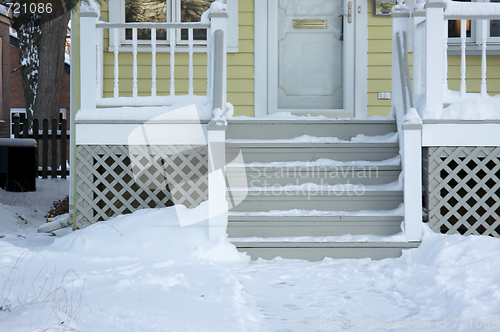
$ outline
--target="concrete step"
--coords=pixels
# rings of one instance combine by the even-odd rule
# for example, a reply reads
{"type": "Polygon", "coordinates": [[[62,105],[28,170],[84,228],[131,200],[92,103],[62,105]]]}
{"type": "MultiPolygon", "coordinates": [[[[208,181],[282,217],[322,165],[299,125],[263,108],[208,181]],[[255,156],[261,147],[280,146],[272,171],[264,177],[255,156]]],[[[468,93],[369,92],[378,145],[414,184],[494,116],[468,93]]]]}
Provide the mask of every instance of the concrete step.
{"type": "Polygon", "coordinates": [[[319,191],[285,191],[284,187],[276,187],[273,192],[271,186],[271,191],[251,191],[247,192],[241,191],[229,190],[226,197],[231,206],[230,211],[237,212],[249,212],[298,209],[325,211],[349,211],[372,210],[391,210],[397,208],[403,201],[403,191],[368,191],[362,192],[362,188],[350,189],[335,191],[317,190],[319,191]]]}
{"type": "Polygon", "coordinates": [[[232,187],[244,186],[253,187],[259,187],[279,185],[298,185],[310,182],[323,185],[330,185],[352,183],[350,184],[378,185],[390,183],[398,180],[401,169],[401,165],[364,165],[342,166],[301,166],[298,163],[295,167],[292,163],[287,166],[259,166],[259,164],[249,164],[245,167],[226,167],[226,174],[231,183],[232,187]]]}
{"type": "Polygon", "coordinates": [[[230,139],[283,139],[292,138],[303,135],[312,135],[320,137],[337,137],[344,140],[348,140],[359,134],[363,134],[368,136],[383,135],[388,133],[397,131],[395,120],[358,120],[354,119],[346,120],[282,120],[278,119],[268,120],[255,119],[251,120],[239,120],[229,119],[226,137],[230,139]]]}
{"type": "Polygon", "coordinates": [[[314,237],[327,236],[341,236],[346,234],[355,235],[369,234],[383,236],[390,236],[401,232],[401,228],[402,216],[294,216],[250,215],[231,215],[230,213],[227,232],[230,238],[261,237],[261,238],[272,237],[291,237],[310,236],[314,237]]]}
{"type": "Polygon", "coordinates": [[[321,260],[325,257],[329,257],[339,259],[343,258],[352,259],[365,258],[378,259],[393,258],[401,256],[402,250],[406,249],[417,248],[420,242],[320,242],[241,242],[233,241],[233,243],[241,252],[245,252],[251,256],[254,260],[260,257],[266,259],[271,259],[278,256],[285,258],[304,259],[311,261],[317,261],[321,260]]]}
{"type": "Polygon", "coordinates": [[[380,161],[389,159],[398,155],[399,151],[399,147],[398,143],[260,143],[252,142],[250,143],[226,144],[226,159],[228,163],[232,162],[239,153],[242,153],[244,163],[263,162],[306,161],[314,162],[313,161],[324,158],[340,161],[380,161]]]}

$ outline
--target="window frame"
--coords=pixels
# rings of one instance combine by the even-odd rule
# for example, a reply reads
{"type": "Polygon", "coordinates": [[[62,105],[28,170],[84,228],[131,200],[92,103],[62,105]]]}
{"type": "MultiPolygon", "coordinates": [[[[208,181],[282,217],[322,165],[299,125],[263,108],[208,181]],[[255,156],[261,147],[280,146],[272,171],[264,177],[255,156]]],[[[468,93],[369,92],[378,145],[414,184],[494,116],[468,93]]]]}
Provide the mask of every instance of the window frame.
{"type": "MultiPolygon", "coordinates": [[[[238,0],[224,0],[227,4],[228,19],[227,32],[227,37],[228,53],[239,53],[239,37],[238,14],[238,0]]],[[[125,23],[125,0],[108,0],[108,14],[109,22],[118,23],[125,23]]],[[[167,3],[167,18],[173,15],[180,16],[180,1],[176,0],[165,0],[167,3]],[[171,8],[173,2],[176,7],[173,14],[171,8]]],[[[123,30],[120,35],[120,44],[119,46],[120,52],[132,52],[132,41],[125,38],[125,31],[123,30]]],[[[188,52],[187,41],[180,41],[180,31],[177,32],[178,36],[176,46],[176,53],[188,52]]],[[[157,52],[170,52],[168,37],[167,35],[167,40],[157,40],[157,52]]],[[[146,40],[138,40],[138,52],[151,52],[150,41],[146,40]]],[[[195,45],[194,52],[206,52],[206,42],[195,41],[195,45]]],[[[114,52],[115,43],[113,38],[109,38],[109,51],[114,52]]]]}

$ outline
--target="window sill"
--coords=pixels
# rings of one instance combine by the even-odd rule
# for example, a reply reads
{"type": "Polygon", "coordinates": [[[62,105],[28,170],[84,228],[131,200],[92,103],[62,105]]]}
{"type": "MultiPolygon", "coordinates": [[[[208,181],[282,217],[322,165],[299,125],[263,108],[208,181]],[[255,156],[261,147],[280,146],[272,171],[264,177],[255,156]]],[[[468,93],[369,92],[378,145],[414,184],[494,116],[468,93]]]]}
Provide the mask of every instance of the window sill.
{"type": "MultiPolygon", "coordinates": [[[[473,56],[478,55],[482,55],[482,50],[481,45],[477,45],[476,44],[472,45],[466,45],[466,55],[470,55],[473,56]]],[[[486,54],[489,55],[500,55],[500,44],[489,44],[487,45],[486,54]]],[[[448,48],[448,56],[457,56],[461,55],[461,49],[460,45],[455,45],[457,44],[450,45],[449,43],[448,48]]]]}

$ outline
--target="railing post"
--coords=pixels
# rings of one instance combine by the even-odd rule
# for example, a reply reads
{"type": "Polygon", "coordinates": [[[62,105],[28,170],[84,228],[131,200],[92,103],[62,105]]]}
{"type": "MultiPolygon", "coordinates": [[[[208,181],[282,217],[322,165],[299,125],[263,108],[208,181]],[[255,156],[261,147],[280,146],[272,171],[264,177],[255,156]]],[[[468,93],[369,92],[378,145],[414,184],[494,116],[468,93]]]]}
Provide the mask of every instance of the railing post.
{"type": "Polygon", "coordinates": [[[212,240],[226,235],[228,220],[228,205],[226,199],[225,162],[225,131],[228,125],[220,125],[213,121],[208,125],[208,153],[209,173],[208,177],[209,221],[209,238],[212,240]]]}
{"type": "Polygon", "coordinates": [[[211,72],[209,85],[213,91],[207,91],[207,93],[212,100],[212,108],[214,117],[208,127],[208,154],[209,168],[208,187],[209,209],[209,239],[215,239],[226,235],[228,219],[228,205],[226,199],[225,162],[225,131],[227,127],[226,117],[227,85],[227,12],[220,9],[216,10],[217,6],[214,6],[215,1],[210,8],[210,32],[209,41],[211,56],[209,56],[211,63],[211,72]]]}
{"type": "Polygon", "coordinates": [[[403,138],[402,159],[404,182],[404,231],[407,241],[412,242],[421,240],[422,236],[422,122],[416,110],[412,107],[405,116],[403,120],[402,129],[403,138]]]}
{"type": "Polygon", "coordinates": [[[426,12],[426,29],[425,36],[426,52],[424,60],[426,64],[425,75],[425,108],[431,112],[442,110],[443,106],[444,68],[445,58],[444,60],[443,27],[445,2],[442,0],[429,0],[425,6],[426,12]]]}
{"type": "Polygon", "coordinates": [[[417,96],[423,93],[422,88],[422,79],[423,81],[422,73],[423,67],[422,45],[423,33],[419,24],[423,22],[425,18],[425,12],[420,11],[412,13],[413,27],[413,90],[413,99],[416,100],[417,96]]]}
{"type": "Polygon", "coordinates": [[[228,16],[226,12],[221,11],[221,12],[210,12],[211,27],[210,31],[211,35],[213,55],[212,58],[213,64],[212,87],[213,91],[211,96],[213,104],[212,110],[220,108],[224,116],[226,111],[227,93],[227,20],[228,16]]]}
{"type": "Polygon", "coordinates": [[[392,96],[391,100],[392,108],[404,112],[401,114],[395,114],[399,120],[403,116],[406,105],[402,107],[398,107],[394,104],[397,102],[403,103],[403,97],[401,94],[401,81],[400,70],[397,41],[399,31],[405,32],[407,35],[408,25],[408,21],[410,16],[408,7],[401,5],[393,6],[392,19],[392,74],[391,78],[392,96]]]}
{"type": "Polygon", "coordinates": [[[81,109],[96,109],[96,92],[97,86],[96,82],[97,78],[96,43],[96,26],[98,18],[98,13],[90,11],[85,11],[79,13],[80,19],[80,31],[85,32],[80,35],[80,64],[81,86],[81,109]]]}

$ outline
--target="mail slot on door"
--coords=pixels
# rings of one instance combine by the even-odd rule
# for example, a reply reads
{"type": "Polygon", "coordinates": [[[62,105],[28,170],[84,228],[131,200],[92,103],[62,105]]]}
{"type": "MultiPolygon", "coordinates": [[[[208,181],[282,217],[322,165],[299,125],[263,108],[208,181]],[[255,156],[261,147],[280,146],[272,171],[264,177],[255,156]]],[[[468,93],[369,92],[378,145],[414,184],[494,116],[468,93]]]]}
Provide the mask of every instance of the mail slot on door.
{"type": "Polygon", "coordinates": [[[300,19],[298,20],[293,20],[293,28],[296,29],[327,29],[327,20],[325,19],[300,19]]]}

